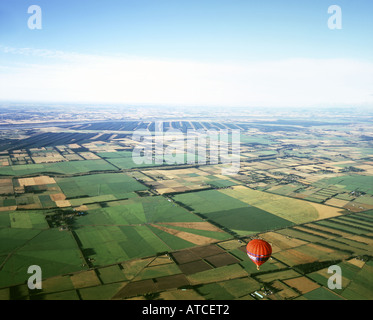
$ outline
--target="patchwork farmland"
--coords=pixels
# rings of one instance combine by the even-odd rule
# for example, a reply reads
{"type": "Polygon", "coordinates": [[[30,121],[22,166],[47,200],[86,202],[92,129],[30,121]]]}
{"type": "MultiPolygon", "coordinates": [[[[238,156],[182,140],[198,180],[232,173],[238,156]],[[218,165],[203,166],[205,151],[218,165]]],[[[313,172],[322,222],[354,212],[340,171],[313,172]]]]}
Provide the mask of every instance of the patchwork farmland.
{"type": "MultiPolygon", "coordinates": [[[[371,140],[363,139],[361,132],[370,133],[370,125],[361,120],[358,130],[347,124],[330,124],[323,126],[316,122],[276,123],[192,119],[188,121],[109,121],[54,125],[32,130],[25,128],[21,139],[1,139],[0,166],[0,299],[62,300],[121,299],[213,299],[274,300],[297,299],[372,299],[373,194],[371,186],[373,169],[371,140]],[[194,153],[196,163],[169,164],[165,163],[142,163],[131,157],[138,142],[131,139],[133,131],[148,130],[155,136],[160,130],[177,129],[184,133],[189,130],[236,129],[241,131],[240,169],[233,175],[222,175],[224,164],[211,162],[209,146],[206,157],[194,153]],[[274,250],[271,259],[258,270],[246,254],[245,245],[253,238],[260,238],[269,242],[274,250]],[[40,265],[43,271],[43,289],[30,291],[27,286],[29,265],[40,265]],[[343,274],[342,289],[333,290],[328,287],[328,268],[332,265],[340,266],[343,274]]],[[[189,150],[180,152],[186,158],[189,150]]]]}

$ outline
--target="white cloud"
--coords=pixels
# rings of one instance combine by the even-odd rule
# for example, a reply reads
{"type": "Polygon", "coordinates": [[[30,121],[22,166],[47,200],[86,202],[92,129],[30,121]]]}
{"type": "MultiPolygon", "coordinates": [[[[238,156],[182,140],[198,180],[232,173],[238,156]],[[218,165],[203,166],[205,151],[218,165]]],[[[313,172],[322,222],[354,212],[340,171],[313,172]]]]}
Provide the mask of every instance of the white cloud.
{"type": "Polygon", "coordinates": [[[23,48],[17,49],[0,47],[3,53],[32,57],[37,57],[37,63],[31,63],[0,65],[0,99],[6,100],[113,103],[136,103],[200,105],[255,106],[295,106],[363,104],[373,103],[371,92],[373,85],[373,63],[360,61],[340,59],[292,59],[277,61],[264,61],[241,63],[204,63],[195,61],[150,59],[127,57],[108,57],[23,48]]]}

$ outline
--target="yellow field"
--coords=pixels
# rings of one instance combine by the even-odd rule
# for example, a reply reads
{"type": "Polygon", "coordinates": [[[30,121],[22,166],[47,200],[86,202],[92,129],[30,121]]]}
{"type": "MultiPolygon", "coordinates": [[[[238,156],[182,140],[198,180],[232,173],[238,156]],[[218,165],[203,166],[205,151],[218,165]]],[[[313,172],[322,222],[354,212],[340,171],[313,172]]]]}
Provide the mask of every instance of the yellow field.
{"type": "Polygon", "coordinates": [[[227,195],[271,213],[295,223],[303,223],[325,218],[337,216],[341,214],[341,209],[301,200],[268,193],[251,189],[244,186],[234,186],[229,189],[219,190],[221,192],[227,195]]]}
{"type": "Polygon", "coordinates": [[[336,208],[335,208],[321,204],[310,202],[308,203],[313,206],[317,211],[319,216],[317,220],[324,219],[341,215],[343,211],[343,210],[336,208]]]}
{"type": "Polygon", "coordinates": [[[131,280],[147,266],[152,262],[155,260],[152,256],[151,258],[141,259],[132,260],[121,264],[123,268],[123,272],[125,275],[127,279],[131,280]]]}
{"type": "Polygon", "coordinates": [[[285,283],[291,287],[294,288],[304,294],[311,291],[316,289],[320,287],[321,286],[305,277],[300,277],[291,279],[287,280],[284,280],[284,284],[285,283]]]}
{"type": "Polygon", "coordinates": [[[51,163],[63,161],[67,161],[66,160],[62,155],[56,153],[52,153],[46,156],[34,156],[32,157],[33,161],[37,164],[44,163],[51,163]]]}
{"type": "Polygon", "coordinates": [[[85,159],[88,160],[92,160],[101,159],[101,158],[94,154],[95,153],[89,152],[80,152],[79,155],[85,159]]]}
{"type": "Polygon", "coordinates": [[[1,162],[1,166],[9,166],[9,160],[6,160],[1,162]]]}
{"type": "Polygon", "coordinates": [[[208,231],[223,232],[222,230],[208,222],[165,222],[161,224],[181,227],[208,231]]]}
{"type": "Polygon", "coordinates": [[[217,240],[212,238],[207,237],[186,232],[168,228],[159,225],[153,224],[152,225],[152,226],[157,228],[168,233],[187,241],[197,245],[205,245],[217,242],[217,240]]]}
{"type": "Polygon", "coordinates": [[[78,148],[82,147],[80,145],[76,144],[69,144],[68,147],[72,149],[78,148]]]}
{"type": "Polygon", "coordinates": [[[344,200],[333,198],[332,198],[328,200],[324,203],[331,206],[341,207],[341,208],[348,204],[349,202],[348,200],[344,200]]]}
{"type": "Polygon", "coordinates": [[[0,179],[0,192],[3,194],[13,193],[13,186],[12,179],[0,179]]]}
{"type": "Polygon", "coordinates": [[[334,234],[336,234],[342,237],[348,237],[350,234],[346,232],[339,230],[331,228],[328,227],[315,224],[308,224],[304,226],[309,226],[313,228],[321,231],[325,231],[334,234]]]}
{"type": "Polygon", "coordinates": [[[22,178],[18,179],[20,186],[33,186],[37,185],[54,184],[56,183],[54,179],[54,178],[46,176],[37,176],[39,177],[27,178],[22,178]]]}
{"type": "Polygon", "coordinates": [[[75,288],[77,289],[85,287],[99,285],[101,284],[94,270],[90,270],[92,271],[87,271],[75,274],[71,276],[70,275],[70,280],[71,280],[75,288]]]}
{"type": "Polygon", "coordinates": [[[7,211],[12,211],[17,209],[17,206],[7,206],[5,207],[0,207],[0,212],[7,211]]]}
{"type": "Polygon", "coordinates": [[[309,233],[319,236],[329,238],[334,238],[335,236],[330,235],[321,231],[317,231],[302,227],[303,226],[294,226],[293,229],[306,232],[309,233]]]}
{"type": "Polygon", "coordinates": [[[67,200],[56,200],[55,202],[58,207],[70,207],[71,205],[71,203],[67,200]]]}
{"type": "Polygon", "coordinates": [[[52,201],[65,200],[66,198],[66,196],[62,193],[59,193],[55,194],[51,194],[50,197],[52,201]]]}
{"type": "Polygon", "coordinates": [[[362,268],[365,264],[365,262],[355,258],[348,260],[347,262],[354,265],[355,266],[360,267],[358,268],[362,268]]]}
{"type": "Polygon", "coordinates": [[[162,255],[164,256],[159,256],[154,259],[154,260],[147,266],[150,267],[161,265],[173,263],[173,262],[168,255],[162,255]]]}

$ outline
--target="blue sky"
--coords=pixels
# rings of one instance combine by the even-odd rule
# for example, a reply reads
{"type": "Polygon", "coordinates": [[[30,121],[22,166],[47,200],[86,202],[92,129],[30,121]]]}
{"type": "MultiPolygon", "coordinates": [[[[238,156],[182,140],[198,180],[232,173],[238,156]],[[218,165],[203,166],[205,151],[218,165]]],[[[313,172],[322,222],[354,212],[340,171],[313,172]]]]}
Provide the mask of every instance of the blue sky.
{"type": "Polygon", "coordinates": [[[0,8],[0,100],[91,102],[191,104],[261,106],[364,104],[373,103],[373,2],[369,0],[256,1],[190,0],[186,1],[154,0],[61,1],[53,0],[1,0],[0,8]],[[27,8],[31,5],[39,5],[42,10],[42,30],[30,30],[27,26],[28,15],[27,8]],[[326,24],[330,15],[327,11],[330,5],[339,5],[342,10],[342,30],[330,30],[326,24]]]}

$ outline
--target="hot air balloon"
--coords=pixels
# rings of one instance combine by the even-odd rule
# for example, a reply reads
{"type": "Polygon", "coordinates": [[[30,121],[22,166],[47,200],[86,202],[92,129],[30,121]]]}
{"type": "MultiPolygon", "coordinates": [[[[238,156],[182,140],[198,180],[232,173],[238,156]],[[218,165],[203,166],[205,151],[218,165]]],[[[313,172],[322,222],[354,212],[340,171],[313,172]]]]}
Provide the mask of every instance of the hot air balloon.
{"type": "Polygon", "coordinates": [[[270,257],[272,253],[272,249],[271,245],[267,242],[263,240],[259,239],[255,239],[250,241],[247,245],[246,250],[249,257],[257,266],[257,270],[259,270],[260,265],[264,264],[270,257]]]}

